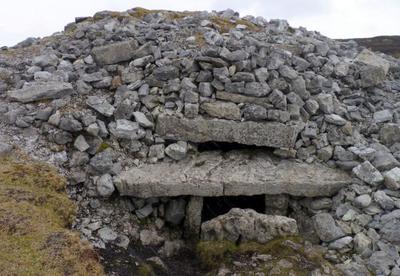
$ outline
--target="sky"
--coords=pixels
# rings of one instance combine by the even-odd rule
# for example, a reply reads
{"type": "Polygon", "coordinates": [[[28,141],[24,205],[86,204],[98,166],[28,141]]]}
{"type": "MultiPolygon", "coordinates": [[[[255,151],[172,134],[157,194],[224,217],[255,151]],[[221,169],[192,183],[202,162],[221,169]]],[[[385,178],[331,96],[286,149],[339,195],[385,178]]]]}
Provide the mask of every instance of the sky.
{"type": "Polygon", "coordinates": [[[186,10],[215,10],[219,11],[229,8],[239,12],[241,16],[249,15],[262,16],[269,20],[277,18],[288,20],[289,24],[294,27],[304,26],[309,30],[315,30],[331,38],[348,38],[369,37],[381,35],[400,35],[400,0],[198,0],[194,1],[188,0],[141,0],[137,1],[119,0],[1,0],[0,19],[0,46],[12,46],[28,37],[43,37],[62,30],[67,23],[73,22],[75,17],[82,16],[90,16],[99,11],[104,10],[123,11],[135,7],[142,7],[150,9],[164,9],[181,11],[186,10]]]}

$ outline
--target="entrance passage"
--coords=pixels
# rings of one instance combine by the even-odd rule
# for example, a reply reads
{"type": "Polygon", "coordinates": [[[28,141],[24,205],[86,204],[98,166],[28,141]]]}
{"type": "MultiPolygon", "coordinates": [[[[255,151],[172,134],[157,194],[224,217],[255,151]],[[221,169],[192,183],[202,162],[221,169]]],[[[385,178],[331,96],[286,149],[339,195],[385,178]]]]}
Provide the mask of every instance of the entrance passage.
{"type": "Polygon", "coordinates": [[[254,196],[232,196],[210,197],[204,197],[202,215],[202,222],[207,221],[216,217],[224,214],[228,212],[233,208],[252,209],[260,213],[265,213],[265,195],[256,195],[254,196]]]}

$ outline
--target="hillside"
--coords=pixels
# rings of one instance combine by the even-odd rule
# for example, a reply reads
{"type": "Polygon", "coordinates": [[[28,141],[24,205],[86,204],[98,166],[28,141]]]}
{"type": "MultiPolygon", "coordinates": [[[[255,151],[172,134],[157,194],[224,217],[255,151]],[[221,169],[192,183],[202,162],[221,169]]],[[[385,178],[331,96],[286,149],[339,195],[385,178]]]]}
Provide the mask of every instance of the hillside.
{"type": "Polygon", "coordinates": [[[372,50],[373,51],[378,51],[386,54],[391,55],[397,58],[400,58],[400,36],[376,36],[378,37],[366,38],[360,38],[350,39],[355,41],[360,45],[372,50]]]}

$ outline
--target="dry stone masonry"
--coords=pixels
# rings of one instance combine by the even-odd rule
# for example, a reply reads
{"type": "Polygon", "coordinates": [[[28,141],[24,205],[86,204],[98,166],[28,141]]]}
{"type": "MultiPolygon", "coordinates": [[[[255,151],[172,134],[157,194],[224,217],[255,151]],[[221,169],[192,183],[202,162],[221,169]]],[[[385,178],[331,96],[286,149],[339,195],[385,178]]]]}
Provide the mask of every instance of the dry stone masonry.
{"type": "MultiPolygon", "coordinates": [[[[14,150],[12,144],[56,165],[68,176],[70,196],[79,204],[79,215],[74,227],[96,246],[104,248],[109,243],[126,248],[131,240],[140,242],[145,246],[161,247],[159,254],[169,256],[179,252],[184,237],[194,239],[265,242],[290,235],[300,235],[310,242],[324,248],[324,256],[346,275],[400,275],[400,223],[400,60],[362,48],[352,41],[338,42],[304,28],[291,28],[286,21],[247,16],[242,18],[231,10],[220,12],[187,12],[149,11],[137,8],[120,13],[103,11],[89,18],[78,18],[61,33],[42,39],[29,39],[13,47],[0,49],[0,157],[14,150]],[[255,202],[261,195],[263,207],[260,212],[241,207],[241,200],[255,202]],[[204,222],[204,211],[230,208],[230,210],[204,222]],[[209,206],[205,198],[216,198],[217,205],[209,206]]],[[[331,275],[318,269],[313,275],[331,275]]]]}

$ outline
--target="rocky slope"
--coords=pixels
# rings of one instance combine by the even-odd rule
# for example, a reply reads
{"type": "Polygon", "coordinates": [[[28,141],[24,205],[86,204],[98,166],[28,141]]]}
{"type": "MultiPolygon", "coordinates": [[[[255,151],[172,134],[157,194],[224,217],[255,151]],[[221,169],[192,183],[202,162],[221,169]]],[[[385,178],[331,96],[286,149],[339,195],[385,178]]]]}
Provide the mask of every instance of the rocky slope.
{"type": "Polygon", "coordinates": [[[61,33],[39,40],[29,39],[12,48],[0,50],[0,100],[1,148],[14,143],[34,157],[55,164],[69,179],[68,193],[79,205],[78,219],[73,223],[83,237],[101,250],[108,273],[123,275],[134,272],[174,275],[218,274],[291,275],[399,275],[400,212],[400,127],[399,120],[400,62],[396,58],[372,52],[352,42],[338,42],[303,28],[293,29],[285,21],[248,16],[242,18],[231,10],[220,12],[185,12],[151,11],[137,8],[120,13],[104,11],[87,18],[78,18],[61,33]],[[242,208],[255,208],[260,195],[263,207],[257,212],[242,208]],[[208,212],[209,220],[203,222],[204,212],[208,212]],[[209,259],[221,260],[208,266],[209,259]],[[254,241],[262,244],[253,248],[254,241]],[[312,258],[316,254],[324,258],[312,258]]]}

